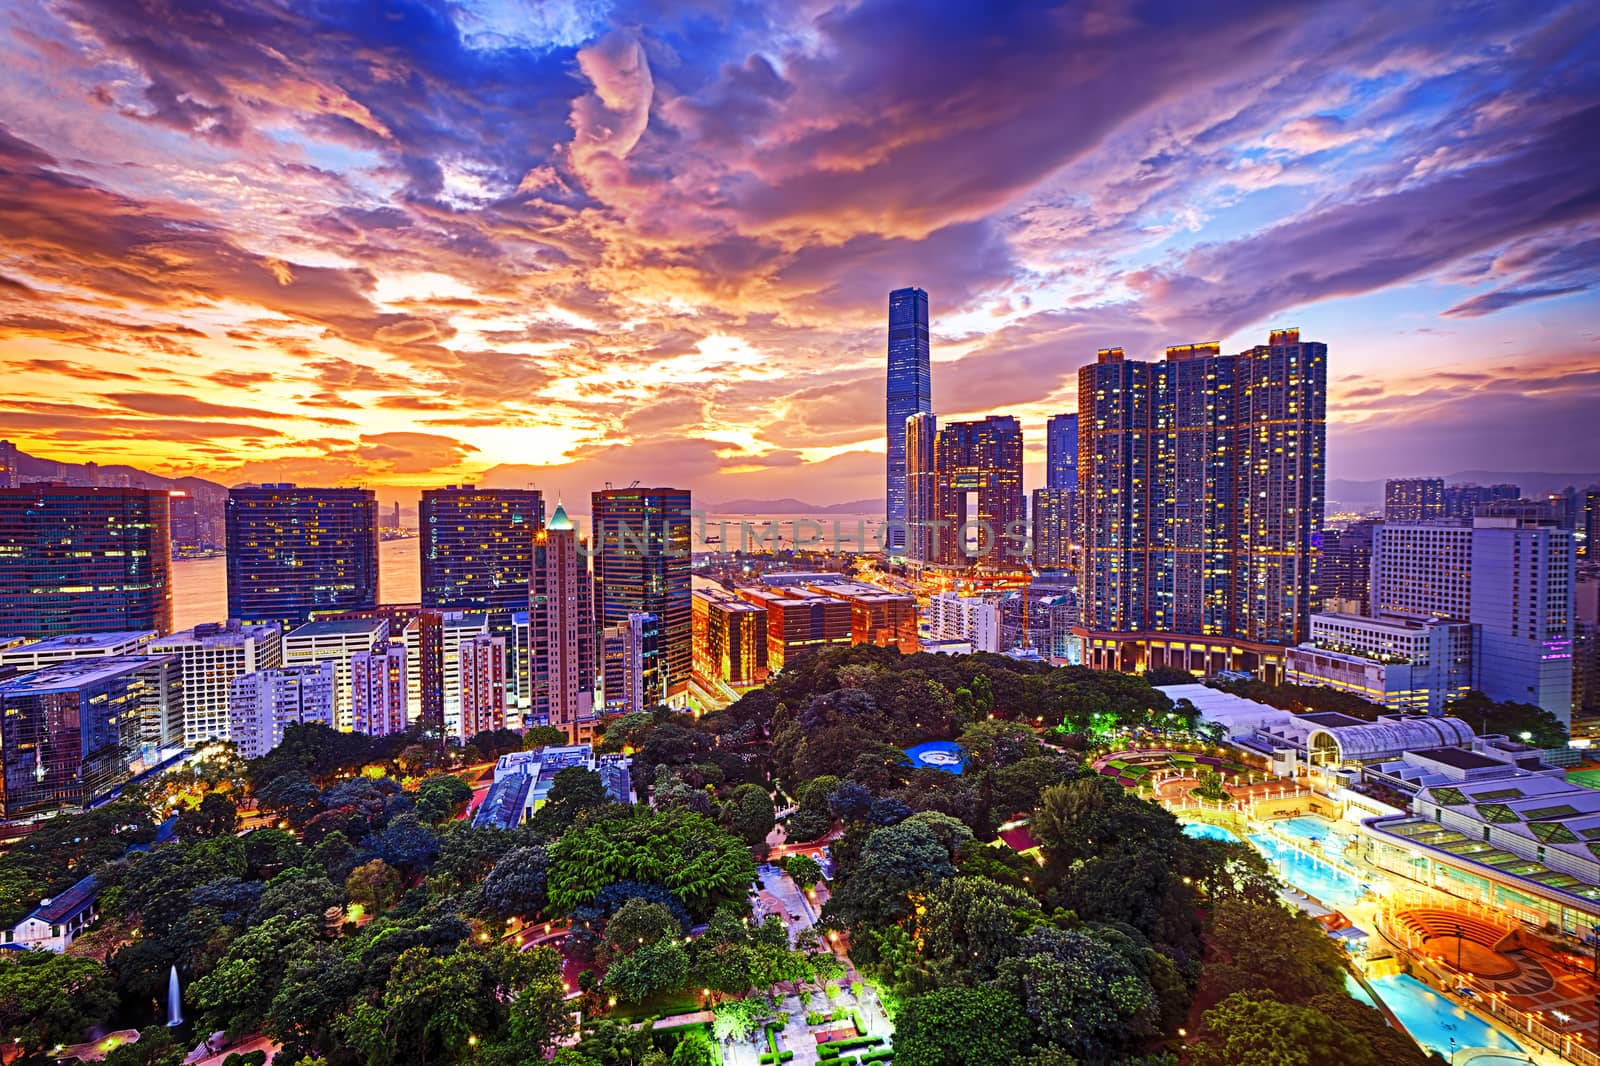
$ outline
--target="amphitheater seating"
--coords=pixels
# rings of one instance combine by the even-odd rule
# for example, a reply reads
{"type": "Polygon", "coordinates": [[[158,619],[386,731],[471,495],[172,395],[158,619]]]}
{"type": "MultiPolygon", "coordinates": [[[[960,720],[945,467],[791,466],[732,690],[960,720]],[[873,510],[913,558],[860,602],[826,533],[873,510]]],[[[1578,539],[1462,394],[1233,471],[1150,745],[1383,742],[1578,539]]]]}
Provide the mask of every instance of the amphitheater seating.
{"type": "Polygon", "coordinates": [[[1517,976],[1524,967],[1506,953],[1519,947],[1516,932],[1481,919],[1447,910],[1423,907],[1400,912],[1395,922],[1428,952],[1435,953],[1453,962],[1459,960],[1462,969],[1483,978],[1499,979],[1517,976]]]}

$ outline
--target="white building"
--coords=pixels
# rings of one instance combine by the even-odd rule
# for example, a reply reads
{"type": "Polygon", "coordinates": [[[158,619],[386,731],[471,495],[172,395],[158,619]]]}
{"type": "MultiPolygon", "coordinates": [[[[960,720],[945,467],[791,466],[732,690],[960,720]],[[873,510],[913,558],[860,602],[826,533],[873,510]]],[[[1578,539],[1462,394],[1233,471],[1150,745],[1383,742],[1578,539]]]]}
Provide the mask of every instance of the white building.
{"type": "Polygon", "coordinates": [[[95,877],[91,875],[82,879],[56,897],[45,899],[12,928],[4,931],[3,942],[5,947],[26,950],[45,950],[61,953],[98,917],[97,903],[99,886],[95,877]]]}
{"type": "Polygon", "coordinates": [[[231,737],[243,759],[261,757],[281,743],[285,726],[292,723],[318,723],[332,727],[335,721],[336,664],[330,659],[317,662],[264,670],[239,676],[232,683],[229,710],[231,737]]]}
{"type": "Polygon", "coordinates": [[[928,614],[928,626],[930,634],[935,641],[957,641],[969,643],[974,651],[999,653],[1000,649],[1000,608],[998,604],[976,596],[963,596],[954,592],[940,592],[930,599],[928,614]]]}
{"type": "Polygon", "coordinates": [[[1472,528],[1472,620],[1478,633],[1475,653],[1477,688],[1493,699],[1536,704],[1565,723],[1570,723],[1572,698],[1572,655],[1575,619],[1575,535],[1546,521],[1507,517],[1477,517],[1472,528]]]}
{"type": "Polygon", "coordinates": [[[156,639],[151,645],[152,652],[177,656],[182,664],[184,687],[184,743],[194,748],[210,739],[229,740],[229,704],[233,679],[241,675],[282,665],[282,633],[276,625],[242,625],[233,620],[225,625],[206,624],[156,639]]]}
{"type": "Polygon", "coordinates": [[[1473,626],[1464,622],[1398,617],[1373,618],[1337,613],[1320,613],[1311,615],[1311,640],[1287,652],[1285,680],[1290,683],[1334,688],[1398,711],[1442,713],[1449,701],[1461,697],[1472,685],[1473,626]]]}
{"type": "Polygon", "coordinates": [[[384,736],[405,731],[407,724],[407,657],[404,643],[386,642],[354,655],[350,660],[353,731],[373,736],[384,736]]]}
{"type": "Polygon", "coordinates": [[[460,679],[459,713],[459,738],[469,740],[478,733],[506,727],[506,713],[505,642],[503,638],[481,634],[460,642],[457,653],[457,672],[460,679]]]}
{"type": "Polygon", "coordinates": [[[21,642],[0,651],[0,666],[15,666],[19,672],[31,672],[56,664],[85,657],[148,654],[150,650],[148,646],[157,636],[156,631],[115,631],[89,634],[75,634],[21,642]]]}
{"type": "MultiPolygon", "coordinates": [[[[453,612],[443,613],[441,628],[444,727],[448,734],[459,735],[461,726],[461,680],[459,650],[462,642],[488,633],[488,614],[453,612]]],[[[401,637],[406,648],[408,676],[408,721],[414,721],[420,717],[423,686],[422,675],[423,658],[421,644],[422,621],[420,617],[408,624],[401,637]]]]}
{"type": "Polygon", "coordinates": [[[1369,608],[1373,616],[1395,615],[1422,618],[1434,617],[1462,621],[1469,621],[1472,590],[1472,529],[1468,526],[1439,523],[1395,523],[1374,527],[1369,608]]]}
{"type": "Polygon", "coordinates": [[[337,619],[308,623],[289,632],[283,640],[283,665],[290,666],[327,661],[335,665],[335,727],[348,733],[353,727],[353,707],[351,693],[351,661],[354,656],[388,640],[388,621],[382,618],[363,618],[359,619],[337,619]]]}

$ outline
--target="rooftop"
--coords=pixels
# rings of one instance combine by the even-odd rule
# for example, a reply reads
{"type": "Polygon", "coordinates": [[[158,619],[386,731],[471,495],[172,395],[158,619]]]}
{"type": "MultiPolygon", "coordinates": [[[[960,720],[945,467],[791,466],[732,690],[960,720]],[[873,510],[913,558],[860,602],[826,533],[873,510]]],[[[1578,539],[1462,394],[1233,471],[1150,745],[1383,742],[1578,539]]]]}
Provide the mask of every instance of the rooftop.
{"type": "Polygon", "coordinates": [[[155,663],[176,661],[176,657],[167,655],[116,655],[79,658],[52,664],[41,669],[0,681],[0,694],[15,696],[73,690],[133,672],[155,663]]]}
{"type": "Polygon", "coordinates": [[[387,624],[386,620],[379,618],[365,619],[334,619],[311,622],[296,628],[288,634],[288,639],[324,637],[369,635],[387,624]]]}
{"type": "MultiPolygon", "coordinates": [[[[34,654],[61,651],[66,652],[113,648],[132,643],[142,643],[157,636],[154,630],[129,630],[84,634],[73,634],[35,640],[5,650],[11,653],[34,654]]],[[[0,639],[0,647],[4,646],[4,641],[0,639]]]]}
{"type": "Polygon", "coordinates": [[[214,623],[203,623],[192,628],[157,638],[152,645],[156,647],[200,643],[210,645],[237,645],[253,639],[262,639],[279,628],[273,624],[250,625],[221,625],[214,623]]]}
{"type": "Polygon", "coordinates": [[[1414,749],[1410,754],[1459,769],[1466,770],[1508,767],[1507,763],[1473,751],[1449,747],[1414,749]]]}
{"type": "Polygon", "coordinates": [[[96,878],[90,874],[54,898],[44,901],[22,920],[36,918],[48,924],[59,924],[67,922],[75,915],[93,904],[99,888],[96,878]]]}

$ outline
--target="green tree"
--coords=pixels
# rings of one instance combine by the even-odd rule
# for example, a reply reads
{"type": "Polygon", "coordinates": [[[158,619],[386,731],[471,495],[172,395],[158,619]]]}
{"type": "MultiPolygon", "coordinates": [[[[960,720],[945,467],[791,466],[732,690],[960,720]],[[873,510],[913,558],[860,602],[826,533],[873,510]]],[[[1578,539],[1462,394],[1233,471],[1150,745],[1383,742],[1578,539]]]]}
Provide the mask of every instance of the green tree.
{"type": "Polygon", "coordinates": [[[225,1029],[234,1036],[260,1028],[292,960],[307,949],[320,935],[321,919],[319,915],[296,920],[282,915],[274,916],[247,930],[232,941],[218,966],[191,984],[188,999],[203,1011],[207,1031],[225,1029]]]}
{"type": "Polygon", "coordinates": [[[861,858],[833,882],[833,895],[824,908],[825,918],[842,922],[853,930],[897,922],[911,912],[911,893],[928,891],[955,874],[954,855],[971,836],[970,830],[956,820],[934,812],[921,812],[895,825],[874,829],[866,839],[861,858]]]}
{"type": "Polygon", "coordinates": [[[771,797],[763,787],[753,784],[744,784],[735,790],[729,803],[724,809],[729,826],[749,847],[758,847],[764,844],[775,823],[775,812],[771,797]]]}
{"type": "Polygon", "coordinates": [[[483,883],[483,899],[490,913],[501,918],[534,916],[544,908],[547,897],[548,854],[544,847],[519,847],[506,852],[495,864],[483,883]]]}
{"type": "Polygon", "coordinates": [[[378,857],[355,868],[345,882],[345,892],[349,901],[363,907],[374,915],[381,913],[394,903],[399,901],[403,888],[399,873],[378,857]]]}
{"type": "Polygon", "coordinates": [[[686,986],[690,970],[689,956],[681,942],[674,937],[648,943],[613,961],[604,978],[603,987],[628,1002],[639,1003],[655,996],[676,992],[686,986]]]}
{"type": "Polygon", "coordinates": [[[1566,746],[1569,738],[1567,729],[1558,718],[1537,705],[1512,701],[1494,701],[1483,693],[1475,690],[1447,704],[1446,713],[1464,720],[1484,734],[1502,734],[1513,740],[1529,744],[1537,748],[1557,748],[1566,746]]]}
{"type": "Polygon", "coordinates": [[[29,1052],[40,1053],[58,1044],[82,1041],[89,1029],[105,1020],[117,1004],[105,971],[96,960],[40,951],[0,953],[0,1031],[29,1052]]]}
{"type": "Polygon", "coordinates": [[[820,863],[809,854],[795,854],[783,858],[780,864],[785,873],[802,889],[812,888],[822,880],[823,872],[820,863]]]}
{"type": "Polygon", "coordinates": [[[898,1066],[992,1066],[1016,1062],[1029,1037],[1028,1022],[1014,996],[1000,990],[981,988],[944,988],[907,999],[895,1019],[895,1061],[898,1066]]]}
{"type": "Polygon", "coordinates": [[[715,1066],[719,1061],[712,1043],[703,1029],[693,1029],[685,1033],[674,1048],[669,1066],[715,1066]]]}
{"type": "Polygon", "coordinates": [[[137,1040],[121,1043],[107,1052],[103,1060],[104,1066],[180,1066],[185,1056],[185,1050],[174,1041],[168,1027],[160,1025],[153,1025],[139,1031],[137,1040]]]}
{"type": "Polygon", "coordinates": [[[952,983],[991,978],[1002,960],[1016,952],[1018,941],[1030,925],[1043,920],[1037,900],[1025,892],[978,878],[955,876],[928,892],[915,919],[915,928],[928,962],[943,969],[952,983]]]}
{"type": "Polygon", "coordinates": [[[227,796],[213,792],[205,795],[196,808],[186,810],[181,814],[176,829],[181,839],[195,840],[231,834],[236,831],[239,819],[236,805],[227,796]]]}
{"type": "Polygon", "coordinates": [[[1205,1013],[1206,1032],[1203,1038],[1189,1047],[1190,1061],[1199,1066],[1315,1066],[1328,1062],[1348,1063],[1352,1066],[1379,1066],[1370,1049],[1352,1032],[1316,1010],[1279,1001],[1268,993],[1253,994],[1241,992],[1232,994],[1205,1013]]]}
{"type": "Polygon", "coordinates": [[[567,991],[562,974],[562,958],[554,948],[540,947],[527,953],[525,959],[528,970],[527,980],[510,1005],[508,1019],[502,1037],[489,1048],[486,1057],[510,1066],[540,1061],[555,1041],[573,1032],[572,1016],[565,999],[567,991]]]}
{"type": "Polygon", "coordinates": [[[422,821],[435,825],[457,816],[473,798],[473,788],[457,776],[445,774],[436,774],[427,778],[418,789],[416,796],[417,814],[422,821]]]}
{"type": "Polygon", "coordinates": [[[640,898],[633,898],[624,903],[606,923],[601,947],[597,956],[602,965],[645,946],[667,939],[677,940],[683,933],[677,919],[666,906],[640,898]]]}
{"type": "Polygon", "coordinates": [[[1285,1001],[1302,1002],[1322,993],[1342,993],[1344,969],[1340,951],[1316,922],[1277,903],[1254,903],[1226,898],[1215,905],[1209,938],[1221,957],[1207,965],[1203,980],[1209,994],[1218,998],[1237,991],[1253,990],[1268,991],[1285,1001]]]}
{"type": "Polygon", "coordinates": [[[522,743],[522,750],[529,751],[539,750],[549,746],[561,746],[566,744],[568,738],[565,732],[557,727],[549,726],[535,726],[530,728],[523,734],[522,743]]]}
{"type": "Polygon", "coordinates": [[[594,902],[604,888],[621,881],[637,881],[664,886],[693,913],[708,914],[722,898],[741,898],[754,879],[755,865],[744,844],[702,816],[680,809],[658,812],[639,807],[571,830],[550,846],[549,896],[551,904],[563,911],[594,902]]]}
{"type": "Polygon", "coordinates": [[[1040,928],[1022,939],[1016,956],[1000,963],[1000,984],[1020,999],[1039,1036],[1083,1058],[1094,1057],[1115,1049],[1131,1050],[1133,1045],[1156,1032],[1161,1009],[1156,994],[1132,963],[1112,944],[1088,931],[1040,928]]]}

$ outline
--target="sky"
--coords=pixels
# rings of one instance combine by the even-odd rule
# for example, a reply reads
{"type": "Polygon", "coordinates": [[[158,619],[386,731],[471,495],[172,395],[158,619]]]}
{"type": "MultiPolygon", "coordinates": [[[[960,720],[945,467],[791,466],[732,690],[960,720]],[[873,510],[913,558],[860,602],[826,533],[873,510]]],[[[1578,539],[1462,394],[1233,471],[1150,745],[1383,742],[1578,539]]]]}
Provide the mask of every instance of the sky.
{"type": "Polygon", "coordinates": [[[1042,483],[1044,418],[1075,409],[1076,370],[1105,346],[1154,359],[1167,344],[1214,340],[1240,351],[1285,326],[1330,346],[1329,477],[1358,479],[1476,470],[1600,470],[1600,6],[1591,2],[1075,2],[1057,6],[1014,3],[541,0],[10,0],[0,17],[0,433],[31,453],[238,482],[360,483],[396,491],[447,483],[534,485],[579,499],[607,481],[686,485],[705,501],[788,496],[822,504],[882,496],[886,293],[913,284],[930,292],[935,409],[941,421],[1015,413],[1028,437],[1029,486],[1042,483]]]}

